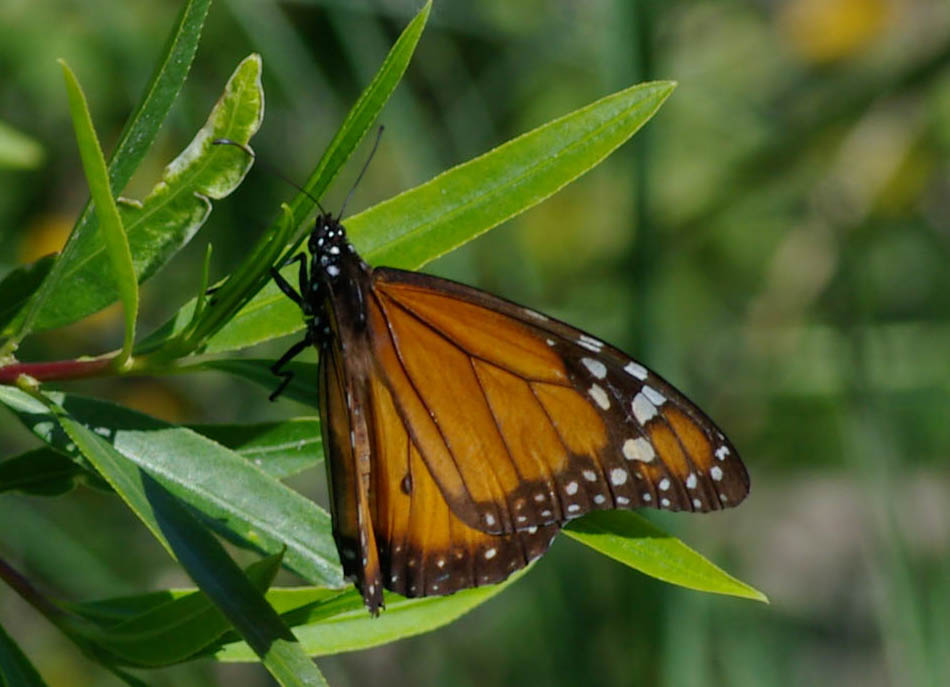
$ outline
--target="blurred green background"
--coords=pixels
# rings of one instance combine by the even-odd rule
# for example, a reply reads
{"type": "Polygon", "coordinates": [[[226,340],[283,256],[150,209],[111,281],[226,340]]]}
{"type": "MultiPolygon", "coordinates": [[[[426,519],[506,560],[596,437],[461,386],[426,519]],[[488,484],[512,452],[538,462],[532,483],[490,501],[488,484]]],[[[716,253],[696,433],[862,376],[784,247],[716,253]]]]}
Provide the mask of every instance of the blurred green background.
{"type": "MultiPolygon", "coordinates": [[[[541,205],[427,268],[467,282],[565,319],[632,353],[683,389],[715,418],[741,450],[752,477],[752,495],[735,511],[707,516],[656,515],[654,520],[771,597],[771,606],[674,588],[644,577],[562,537],[525,580],[444,630],[370,651],[319,660],[331,684],[576,685],[944,685],[950,672],[950,420],[950,6],[943,0],[521,0],[438,0],[408,74],[382,117],[387,133],[349,212],[381,201],[526,130],[640,80],[671,77],[681,85],[648,126],[604,164],[541,205]]],[[[178,9],[176,2],[2,0],[0,15],[0,273],[60,248],[87,196],[56,58],[69,61],[83,84],[107,152],[144,87],[178,9]]],[[[301,182],[418,4],[417,0],[222,0],[213,6],[191,75],[151,155],[123,194],[140,198],[201,124],[232,69],[251,50],[263,54],[268,111],[254,145],[260,159],[301,182]]],[[[62,499],[0,496],[0,553],[52,594],[84,600],[187,582],[116,500],[83,488],[62,499]]],[[[205,243],[214,243],[214,275],[225,275],[294,190],[258,168],[232,197],[220,202],[191,246],[143,288],[143,333],[161,322],[195,290],[205,243]]],[[[172,421],[246,423],[315,412],[221,375],[87,382],[65,388],[116,400],[172,421]]],[[[53,685],[115,685],[6,588],[1,588],[0,620],[53,685]]],[[[122,339],[114,307],[66,330],[33,337],[19,350],[23,360],[55,359],[110,350],[122,339]]],[[[217,666],[208,662],[145,676],[151,685],[271,684],[257,666],[217,666]]],[[[9,416],[0,419],[0,452],[7,457],[34,444],[9,416]]],[[[352,162],[324,203],[337,209],[360,164],[352,162]]],[[[323,475],[314,470],[293,484],[319,497],[323,475]]],[[[285,341],[249,353],[275,357],[285,341]]]]}

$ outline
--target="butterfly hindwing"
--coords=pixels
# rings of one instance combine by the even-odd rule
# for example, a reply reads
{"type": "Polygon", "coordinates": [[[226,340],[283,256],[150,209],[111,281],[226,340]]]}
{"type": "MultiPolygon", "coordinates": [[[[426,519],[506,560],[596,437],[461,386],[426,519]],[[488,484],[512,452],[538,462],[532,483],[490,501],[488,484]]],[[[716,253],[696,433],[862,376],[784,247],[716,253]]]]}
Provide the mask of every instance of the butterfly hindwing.
{"type": "Polygon", "coordinates": [[[453,513],[419,453],[396,409],[389,388],[379,377],[373,377],[370,383],[373,458],[372,513],[384,584],[390,589],[408,597],[450,594],[461,589],[499,582],[544,553],[557,533],[558,526],[554,525],[498,536],[491,535],[468,526],[453,513]]]}
{"type": "Polygon", "coordinates": [[[559,523],[595,509],[652,506],[672,510],[710,511],[737,504],[748,492],[748,476],[733,447],[703,412],[661,378],[617,350],[569,326],[486,293],[447,280],[388,268],[374,269],[370,328],[374,351],[392,392],[395,406],[427,469],[454,514],[469,526],[494,535],[559,523]]]}

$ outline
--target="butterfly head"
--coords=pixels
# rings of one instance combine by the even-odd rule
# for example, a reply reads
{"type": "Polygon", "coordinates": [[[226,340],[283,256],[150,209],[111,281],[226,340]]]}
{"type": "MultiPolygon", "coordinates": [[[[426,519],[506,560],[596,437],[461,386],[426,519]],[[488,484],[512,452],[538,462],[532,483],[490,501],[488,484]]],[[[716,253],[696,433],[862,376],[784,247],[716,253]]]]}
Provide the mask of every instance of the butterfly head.
{"type": "Polygon", "coordinates": [[[310,235],[308,247],[312,258],[312,277],[316,278],[321,276],[328,281],[335,281],[345,269],[344,263],[356,256],[353,246],[347,241],[345,229],[338,219],[326,212],[318,216],[313,230],[310,235]]]}

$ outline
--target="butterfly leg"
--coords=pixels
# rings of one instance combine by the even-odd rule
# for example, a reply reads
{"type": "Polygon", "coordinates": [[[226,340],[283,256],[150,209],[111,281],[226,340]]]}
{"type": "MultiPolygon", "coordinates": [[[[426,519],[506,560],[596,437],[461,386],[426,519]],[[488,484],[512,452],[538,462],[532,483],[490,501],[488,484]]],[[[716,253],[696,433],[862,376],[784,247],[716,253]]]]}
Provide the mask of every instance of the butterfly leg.
{"type": "Polygon", "coordinates": [[[269,400],[274,401],[284,390],[294,376],[294,372],[289,370],[283,370],[282,368],[311,344],[311,338],[309,332],[303,339],[295,344],[276,362],[270,368],[272,373],[282,378],[282,380],[276,390],[270,394],[269,400]]]}
{"type": "Polygon", "coordinates": [[[282,276],[276,268],[271,267],[271,275],[275,282],[282,292],[294,301],[300,308],[305,308],[305,301],[301,294],[306,293],[310,282],[307,272],[306,265],[306,254],[301,252],[285,264],[290,264],[294,262],[299,262],[299,269],[298,282],[299,292],[282,276]]]}

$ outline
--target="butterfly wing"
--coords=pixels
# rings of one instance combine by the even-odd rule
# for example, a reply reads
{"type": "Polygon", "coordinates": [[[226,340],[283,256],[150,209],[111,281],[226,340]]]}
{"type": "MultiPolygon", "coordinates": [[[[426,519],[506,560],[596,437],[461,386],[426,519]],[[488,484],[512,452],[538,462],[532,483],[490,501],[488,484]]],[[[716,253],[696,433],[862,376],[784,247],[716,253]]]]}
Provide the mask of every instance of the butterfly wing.
{"type": "Polygon", "coordinates": [[[667,382],[626,355],[572,327],[478,290],[432,276],[380,267],[373,271],[369,322],[375,356],[405,432],[453,515],[469,527],[494,536],[561,523],[595,509],[652,506],[670,510],[709,511],[736,505],[748,494],[749,477],[733,446],[707,416],[667,382]]]}
{"type": "Polygon", "coordinates": [[[370,444],[365,421],[366,413],[366,396],[346,368],[338,345],[334,342],[324,350],[320,357],[319,382],[319,400],[334,536],[346,576],[354,581],[360,590],[371,613],[375,615],[382,606],[382,579],[370,508],[370,444]]]}
{"type": "Polygon", "coordinates": [[[468,526],[452,512],[396,409],[389,387],[376,375],[370,379],[373,473],[371,489],[374,539],[378,547],[383,580],[386,587],[408,597],[450,594],[461,589],[499,582],[541,555],[547,550],[558,529],[556,524],[499,536],[491,535],[468,526]]]}

